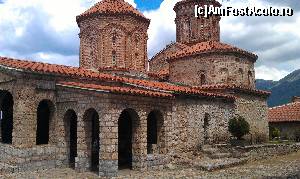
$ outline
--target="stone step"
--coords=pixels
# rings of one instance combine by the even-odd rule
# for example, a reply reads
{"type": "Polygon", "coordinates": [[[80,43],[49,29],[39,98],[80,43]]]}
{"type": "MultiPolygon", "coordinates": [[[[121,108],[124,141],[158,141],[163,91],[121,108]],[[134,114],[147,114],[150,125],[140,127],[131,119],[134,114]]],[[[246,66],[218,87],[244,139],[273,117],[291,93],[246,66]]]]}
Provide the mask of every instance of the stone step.
{"type": "Polygon", "coordinates": [[[232,157],[232,154],[230,153],[214,153],[209,156],[209,157],[213,159],[215,159],[228,158],[232,157]]]}
{"type": "Polygon", "coordinates": [[[210,171],[218,170],[235,166],[239,165],[244,164],[248,161],[247,158],[239,158],[241,159],[233,158],[224,158],[222,159],[214,159],[206,161],[202,161],[194,163],[194,167],[201,170],[210,171]]]}

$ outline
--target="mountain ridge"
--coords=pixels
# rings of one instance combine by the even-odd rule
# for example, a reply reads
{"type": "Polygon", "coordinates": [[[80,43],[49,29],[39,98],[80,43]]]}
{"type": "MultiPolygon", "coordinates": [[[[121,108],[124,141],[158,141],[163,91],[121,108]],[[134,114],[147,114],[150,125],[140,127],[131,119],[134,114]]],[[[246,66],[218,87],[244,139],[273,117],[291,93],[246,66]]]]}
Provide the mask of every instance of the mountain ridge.
{"type": "Polygon", "coordinates": [[[268,102],[268,106],[271,107],[282,105],[290,102],[293,96],[300,96],[300,69],[294,71],[278,81],[267,80],[259,79],[256,80],[256,88],[260,90],[265,90],[270,91],[272,92],[267,102],[268,102]]]}

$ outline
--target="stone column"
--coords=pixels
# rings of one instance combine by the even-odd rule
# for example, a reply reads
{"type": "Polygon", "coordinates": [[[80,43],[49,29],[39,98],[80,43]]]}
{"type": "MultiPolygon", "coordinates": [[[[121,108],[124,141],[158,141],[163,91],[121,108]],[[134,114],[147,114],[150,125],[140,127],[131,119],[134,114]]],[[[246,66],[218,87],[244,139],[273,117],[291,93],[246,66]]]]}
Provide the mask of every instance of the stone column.
{"type": "Polygon", "coordinates": [[[147,168],[145,161],[146,161],[147,155],[147,113],[144,111],[139,111],[138,113],[139,117],[138,121],[134,121],[133,124],[133,141],[132,139],[133,145],[132,149],[133,155],[133,169],[144,170],[147,168]]]}
{"type": "Polygon", "coordinates": [[[118,111],[110,111],[109,113],[103,114],[101,119],[100,120],[100,132],[99,136],[100,140],[100,145],[99,164],[99,176],[105,176],[110,177],[117,176],[118,168],[118,121],[120,112],[118,111]]]}
{"type": "Polygon", "coordinates": [[[77,128],[77,155],[75,163],[75,168],[76,170],[81,172],[88,171],[88,170],[91,166],[89,156],[90,158],[88,149],[89,141],[85,140],[88,138],[87,133],[85,130],[89,130],[87,126],[85,126],[84,115],[83,113],[79,113],[78,115],[77,128]]]}

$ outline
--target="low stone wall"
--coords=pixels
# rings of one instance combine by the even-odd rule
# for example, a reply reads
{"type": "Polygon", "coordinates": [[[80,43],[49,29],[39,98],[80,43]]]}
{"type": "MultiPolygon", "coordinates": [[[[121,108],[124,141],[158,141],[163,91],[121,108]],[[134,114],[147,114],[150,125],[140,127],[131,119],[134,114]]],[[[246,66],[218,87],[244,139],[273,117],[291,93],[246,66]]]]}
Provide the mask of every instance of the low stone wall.
{"type": "Polygon", "coordinates": [[[293,143],[291,144],[267,144],[257,145],[242,147],[237,147],[238,150],[241,150],[246,152],[245,154],[248,159],[251,160],[258,160],[265,159],[271,157],[280,155],[284,155],[299,151],[300,151],[300,143],[293,143]]]}
{"type": "Polygon", "coordinates": [[[58,150],[55,146],[48,145],[38,146],[31,148],[22,149],[16,148],[10,145],[8,145],[0,144],[0,162],[5,164],[5,166],[2,166],[1,171],[5,173],[7,172],[16,173],[16,172],[29,171],[27,170],[33,171],[37,170],[54,168],[59,166],[62,162],[58,162],[57,158],[57,154],[58,150]]]}

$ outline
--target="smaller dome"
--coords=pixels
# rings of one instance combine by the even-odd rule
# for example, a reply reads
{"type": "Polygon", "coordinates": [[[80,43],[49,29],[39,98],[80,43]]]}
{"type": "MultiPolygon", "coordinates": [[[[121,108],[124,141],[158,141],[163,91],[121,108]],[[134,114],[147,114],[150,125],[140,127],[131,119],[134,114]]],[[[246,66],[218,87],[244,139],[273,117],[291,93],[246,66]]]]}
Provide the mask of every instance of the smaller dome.
{"type": "Polygon", "coordinates": [[[111,15],[120,14],[125,15],[123,14],[130,15],[136,17],[137,17],[148,22],[150,22],[151,21],[144,16],[144,15],[131,5],[123,0],[104,0],[102,1],[97,3],[92,7],[80,15],[76,17],[77,22],[79,22],[85,18],[86,17],[90,17],[94,15],[102,15],[100,14],[111,15]]]}

